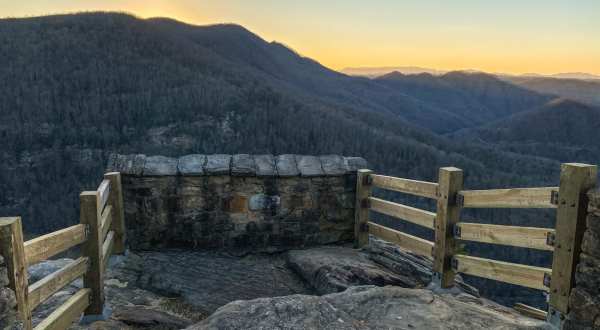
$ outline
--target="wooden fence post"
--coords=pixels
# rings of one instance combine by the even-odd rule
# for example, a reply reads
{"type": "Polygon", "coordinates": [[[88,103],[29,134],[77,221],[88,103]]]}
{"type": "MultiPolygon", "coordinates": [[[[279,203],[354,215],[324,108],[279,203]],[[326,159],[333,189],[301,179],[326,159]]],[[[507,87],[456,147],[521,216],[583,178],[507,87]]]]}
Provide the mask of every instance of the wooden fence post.
{"type": "Polygon", "coordinates": [[[369,175],[373,173],[371,170],[365,169],[361,169],[357,171],[356,197],[355,212],[355,242],[354,244],[355,248],[361,248],[368,244],[368,227],[367,225],[369,213],[368,200],[371,194],[372,186],[369,175]]]}
{"type": "Polygon", "coordinates": [[[10,288],[14,290],[18,308],[18,314],[20,319],[23,323],[24,329],[31,330],[32,326],[31,311],[29,305],[28,290],[28,281],[27,264],[25,259],[21,217],[12,217],[10,218],[0,218],[0,251],[4,259],[7,269],[10,288]]]}
{"type": "Polygon", "coordinates": [[[455,273],[451,265],[456,246],[453,234],[453,227],[459,220],[461,206],[456,204],[457,198],[457,193],[463,189],[463,171],[454,167],[447,167],[439,169],[437,208],[435,222],[434,270],[436,279],[442,288],[453,287],[455,273]]]}
{"type": "Polygon", "coordinates": [[[574,284],[574,276],[579,257],[587,213],[587,199],[586,192],[597,184],[597,167],[592,165],[572,163],[566,163],[561,166],[560,184],[559,188],[553,261],[552,272],[550,280],[549,318],[552,324],[560,324],[568,312],[568,307],[569,296],[574,284]]]}
{"type": "Polygon", "coordinates": [[[126,230],[124,218],[124,204],[121,178],[121,174],[118,172],[105,173],[104,178],[109,180],[111,184],[110,187],[110,197],[109,204],[112,205],[113,215],[113,219],[111,225],[111,230],[115,232],[113,250],[115,254],[123,254],[126,249],[125,243],[126,237],[126,230]]]}
{"type": "Polygon", "coordinates": [[[90,262],[90,266],[84,277],[84,287],[91,289],[91,300],[90,304],[86,310],[84,315],[101,315],[103,312],[104,302],[103,285],[104,287],[103,277],[102,252],[102,244],[99,225],[100,214],[101,210],[98,209],[99,195],[97,191],[85,191],[80,194],[80,219],[81,223],[87,226],[87,239],[83,246],[83,255],[89,258],[90,262]]]}

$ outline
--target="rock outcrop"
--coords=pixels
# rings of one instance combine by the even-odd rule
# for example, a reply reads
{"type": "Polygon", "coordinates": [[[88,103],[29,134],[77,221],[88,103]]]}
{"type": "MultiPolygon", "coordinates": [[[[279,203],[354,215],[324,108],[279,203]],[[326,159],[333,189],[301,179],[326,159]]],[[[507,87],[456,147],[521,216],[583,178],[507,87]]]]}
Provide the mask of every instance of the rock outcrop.
{"type": "Polygon", "coordinates": [[[332,246],[302,250],[295,250],[287,253],[287,264],[299,274],[314,288],[319,295],[340,292],[352,286],[369,285],[375,285],[379,286],[392,285],[411,288],[422,287],[426,284],[420,278],[393,272],[379,266],[369,259],[367,254],[360,251],[345,247],[332,246]]]}
{"type": "Polygon", "coordinates": [[[589,191],[588,195],[589,199],[588,214],[586,221],[587,227],[582,244],[582,251],[575,276],[575,287],[572,291],[570,297],[570,311],[565,322],[565,329],[577,330],[600,329],[600,189],[589,191]]]}
{"type": "Polygon", "coordinates": [[[4,258],[0,255],[0,329],[11,329],[19,327],[16,321],[16,302],[14,292],[8,287],[9,281],[7,274],[7,269],[4,263],[4,258]]]}
{"type": "Polygon", "coordinates": [[[392,286],[381,287],[371,286],[350,287],[343,292],[320,296],[296,295],[281,297],[255,299],[248,301],[236,301],[222,307],[206,319],[187,330],[230,329],[341,329],[483,329],[487,330],[498,329],[551,329],[545,322],[533,320],[518,315],[506,308],[468,295],[453,295],[445,293],[439,294],[425,289],[411,289],[392,286]]]}

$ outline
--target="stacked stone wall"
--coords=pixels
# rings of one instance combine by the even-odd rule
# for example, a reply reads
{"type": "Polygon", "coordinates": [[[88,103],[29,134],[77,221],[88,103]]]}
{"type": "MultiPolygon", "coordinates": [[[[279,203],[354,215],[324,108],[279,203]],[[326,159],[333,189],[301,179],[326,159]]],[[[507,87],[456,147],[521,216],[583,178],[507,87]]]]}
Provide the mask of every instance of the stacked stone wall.
{"type": "Polygon", "coordinates": [[[178,158],[138,155],[112,155],[107,170],[122,172],[125,204],[125,216],[130,247],[134,249],[159,249],[173,247],[198,249],[205,248],[221,248],[260,251],[273,251],[352,240],[354,229],[354,212],[356,177],[356,170],[367,166],[366,161],[359,157],[283,155],[278,156],[238,154],[234,155],[188,155],[178,158]]]}
{"type": "Polygon", "coordinates": [[[8,286],[9,282],[7,274],[7,269],[2,256],[0,256],[0,329],[10,329],[17,328],[16,323],[16,302],[14,292],[8,286]]]}
{"type": "Polygon", "coordinates": [[[586,221],[587,225],[581,248],[582,250],[575,277],[575,287],[570,296],[570,311],[565,326],[566,329],[600,329],[600,189],[594,189],[588,193],[589,200],[588,213],[586,221]]]}

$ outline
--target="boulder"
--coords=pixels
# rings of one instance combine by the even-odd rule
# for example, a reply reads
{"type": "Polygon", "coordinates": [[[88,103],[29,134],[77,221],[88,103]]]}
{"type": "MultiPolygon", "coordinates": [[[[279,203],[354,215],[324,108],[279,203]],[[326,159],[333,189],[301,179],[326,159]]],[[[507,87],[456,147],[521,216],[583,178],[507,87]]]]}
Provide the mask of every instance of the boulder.
{"type": "Polygon", "coordinates": [[[251,155],[247,154],[237,154],[233,155],[231,163],[231,175],[236,176],[256,176],[256,167],[254,159],[251,155]]]}
{"type": "Polygon", "coordinates": [[[196,154],[191,154],[189,155],[183,156],[179,158],[178,166],[178,170],[182,175],[187,176],[200,176],[204,174],[204,167],[207,159],[206,155],[196,154]]]}
{"type": "Polygon", "coordinates": [[[147,158],[144,166],[143,175],[148,176],[172,176],[178,174],[178,159],[162,156],[152,156],[147,158]]]}
{"type": "Polygon", "coordinates": [[[229,175],[230,173],[231,159],[231,155],[221,154],[216,154],[214,155],[208,155],[206,164],[204,169],[207,175],[229,175]]]}
{"type": "Polygon", "coordinates": [[[276,165],[277,175],[281,177],[285,177],[298,176],[300,173],[296,163],[296,159],[295,155],[289,154],[283,154],[285,155],[280,155],[276,157],[276,165]]]}
{"type": "Polygon", "coordinates": [[[337,155],[326,155],[319,157],[323,171],[325,175],[332,176],[344,175],[347,171],[347,166],[344,157],[337,155]]]}
{"type": "Polygon", "coordinates": [[[296,155],[296,163],[301,176],[308,177],[319,176],[323,176],[324,174],[321,164],[321,162],[319,158],[315,156],[303,155],[296,155]]]}
{"type": "Polygon", "coordinates": [[[380,287],[370,286],[350,287],[343,292],[320,296],[297,295],[232,302],[220,308],[206,319],[188,328],[193,330],[214,329],[388,329],[483,329],[487,330],[498,329],[552,329],[546,322],[531,319],[521,316],[504,307],[469,297],[465,300],[461,295],[438,294],[422,289],[411,289],[393,286],[380,287]]]}
{"type": "Polygon", "coordinates": [[[350,248],[331,246],[300,250],[288,251],[287,256],[287,264],[299,274],[320,294],[334,293],[343,291],[352,286],[369,285],[375,285],[379,286],[392,285],[411,288],[420,287],[426,284],[417,277],[408,276],[387,270],[377,265],[372,261],[368,259],[367,255],[359,251],[350,248]]]}
{"type": "Polygon", "coordinates": [[[273,155],[268,154],[266,155],[255,155],[253,156],[256,167],[256,176],[276,176],[275,159],[273,155]]]}

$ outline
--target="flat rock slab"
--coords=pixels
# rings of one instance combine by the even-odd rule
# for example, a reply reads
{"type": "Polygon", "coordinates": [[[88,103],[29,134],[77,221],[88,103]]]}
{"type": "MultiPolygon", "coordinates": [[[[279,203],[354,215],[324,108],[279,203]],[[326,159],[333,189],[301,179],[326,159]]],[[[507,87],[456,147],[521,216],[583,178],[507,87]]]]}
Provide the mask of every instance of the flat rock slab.
{"type": "Polygon", "coordinates": [[[253,156],[256,167],[256,176],[274,176],[277,174],[275,164],[275,156],[268,154],[266,155],[255,155],[253,156]]]}
{"type": "Polygon", "coordinates": [[[204,169],[207,175],[230,175],[231,155],[221,154],[216,154],[214,155],[208,155],[206,164],[204,169]]]}
{"type": "Polygon", "coordinates": [[[504,329],[552,329],[546,323],[521,316],[499,305],[489,306],[475,298],[438,294],[422,289],[412,289],[390,286],[384,287],[360,286],[350,288],[343,292],[320,296],[298,295],[270,298],[263,298],[246,301],[236,301],[222,307],[206,319],[187,329],[366,329],[504,329]]]}
{"type": "Polygon", "coordinates": [[[366,160],[364,158],[360,157],[345,157],[345,161],[347,168],[348,171],[356,171],[360,169],[366,169],[368,168],[368,164],[366,160]]]}
{"type": "Polygon", "coordinates": [[[296,163],[296,159],[295,155],[289,154],[283,154],[285,155],[280,155],[276,157],[276,165],[277,175],[281,177],[285,177],[298,176],[300,173],[296,163]]]}
{"type": "Polygon", "coordinates": [[[252,176],[256,175],[256,167],[254,159],[251,155],[247,154],[237,154],[233,155],[231,163],[231,175],[236,176],[252,176]]]}
{"type": "Polygon", "coordinates": [[[147,158],[144,166],[143,175],[150,176],[164,176],[166,175],[173,176],[178,174],[178,159],[162,156],[152,156],[147,158]]]}
{"type": "Polygon", "coordinates": [[[142,154],[125,155],[115,154],[111,154],[108,163],[107,168],[107,172],[119,172],[123,174],[139,176],[142,174],[146,160],[146,156],[142,154]]]}
{"type": "Polygon", "coordinates": [[[326,175],[331,176],[337,176],[346,174],[347,170],[347,165],[344,157],[337,155],[327,155],[319,157],[323,171],[326,175]]]}
{"type": "Polygon", "coordinates": [[[200,176],[205,174],[204,167],[206,163],[206,159],[207,159],[206,155],[196,154],[190,154],[192,155],[187,155],[179,158],[178,167],[179,172],[181,175],[192,176],[200,176]]]}
{"type": "Polygon", "coordinates": [[[296,163],[301,176],[309,177],[316,176],[323,176],[324,174],[319,157],[313,156],[306,156],[296,155],[296,163]]]}
{"type": "Polygon", "coordinates": [[[243,257],[237,257],[213,251],[178,251],[144,252],[138,252],[139,259],[136,274],[129,277],[136,278],[136,282],[139,287],[167,297],[181,297],[185,303],[192,305],[201,310],[209,313],[226,304],[235,300],[288,295],[299,293],[308,293],[313,294],[314,290],[307,286],[299,276],[286,266],[284,258],[278,255],[250,255],[243,257]]]}
{"type": "Polygon", "coordinates": [[[325,294],[343,291],[352,286],[369,285],[385,286],[390,285],[413,288],[422,287],[427,284],[421,281],[419,277],[413,277],[411,272],[406,275],[389,271],[369,260],[366,254],[350,248],[333,246],[291,251],[287,252],[287,264],[304,278],[307,282],[311,284],[319,294],[325,294]]]}

